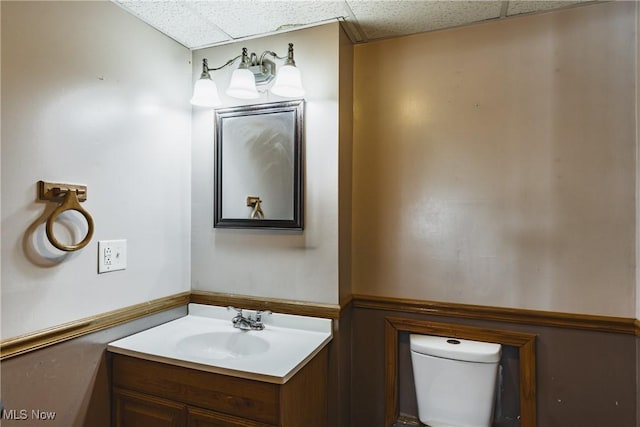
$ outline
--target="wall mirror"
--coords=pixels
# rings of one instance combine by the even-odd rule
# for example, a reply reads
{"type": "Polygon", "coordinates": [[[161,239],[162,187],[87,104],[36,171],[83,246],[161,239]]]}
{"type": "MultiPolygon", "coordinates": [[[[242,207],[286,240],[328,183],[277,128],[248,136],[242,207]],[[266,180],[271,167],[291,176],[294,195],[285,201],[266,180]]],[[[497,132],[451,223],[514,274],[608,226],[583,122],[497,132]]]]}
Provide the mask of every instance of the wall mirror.
{"type": "Polygon", "coordinates": [[[216,155],[214,228],[254,228],[303,230],[303,117],[304,101],[298,100],[219,109],[215,111],[215,151],[216,155]]]}

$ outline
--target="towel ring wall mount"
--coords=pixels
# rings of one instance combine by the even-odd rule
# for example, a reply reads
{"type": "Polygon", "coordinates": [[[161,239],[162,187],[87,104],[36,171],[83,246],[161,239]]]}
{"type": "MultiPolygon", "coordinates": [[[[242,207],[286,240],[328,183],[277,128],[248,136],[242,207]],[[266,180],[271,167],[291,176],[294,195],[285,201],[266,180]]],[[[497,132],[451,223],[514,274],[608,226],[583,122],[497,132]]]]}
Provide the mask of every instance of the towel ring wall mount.
{"type": "Polygon", "coordinates": [[[39,200],[50,201],[60,204],[51,214],[46,221],[46,234],[51,244],[58,249],[67,252],[71,252],[81,249],[87,245],[93,236],[94,228],[94,222],[92,216],[79,204],[87,200],[87,188],[85,185],[54,183],[50,182],[39,181],[38,185],[39,191],[39,200]],[[86,219],[88,228],[86,236],[79,243],[68,245],[62,244],[54,235],[53,227],[54,223],[58,216],[64,212],[71,210],[78,212],[86,219]]]}

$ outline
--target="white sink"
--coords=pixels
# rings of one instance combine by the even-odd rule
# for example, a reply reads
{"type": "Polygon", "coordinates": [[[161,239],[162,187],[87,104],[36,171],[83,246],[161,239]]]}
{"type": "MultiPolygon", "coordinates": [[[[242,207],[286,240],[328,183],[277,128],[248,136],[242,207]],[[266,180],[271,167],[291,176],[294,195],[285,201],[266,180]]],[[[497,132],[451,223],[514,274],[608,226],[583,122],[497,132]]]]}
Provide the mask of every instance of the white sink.
{"type": "Polygon", "coordinates": [[[177,342],[178,351],[182,354],[216,360],[221,359],[254,356],[268,351],[270,347],[269,342],[257,335],[263,331],[247,331],[238,330],[231,332],[214,332],[188,336],[182,339],[177,342]]]}
{"type": "Polygon", "coordinates": [[[325,347],[332,338],[332,325],[330,319],[281,314],[277,313],[263,316],[264,329],[244,331],[234,328],[231,320],[236,313],[223,307],[194,304],[189,304],[189,315],[113,342],[108,345],[108,350],[112,352],[202,370],[281,384],[286,382],[310,360],[325,347]]]}

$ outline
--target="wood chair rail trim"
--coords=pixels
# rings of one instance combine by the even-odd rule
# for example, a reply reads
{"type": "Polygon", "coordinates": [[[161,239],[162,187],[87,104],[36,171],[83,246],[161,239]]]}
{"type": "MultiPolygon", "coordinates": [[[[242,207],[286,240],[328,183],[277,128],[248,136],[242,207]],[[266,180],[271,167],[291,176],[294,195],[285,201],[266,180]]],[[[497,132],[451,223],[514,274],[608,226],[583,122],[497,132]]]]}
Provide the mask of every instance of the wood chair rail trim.
{"type": "Polygon", "coordinates": [[[193,303],[224,306],[229,305],[252,309],[268,309],[274,312],[335,319],[339,319],[343,312],[352,308],[372,309],[405,313],[425,314],[444,317],[452,317],[554,327],[636,335],[640,337],[640,320],[631,318],[577,314],[461,304],[360,295],[354,295],[337,304],[331,304],[258,297],[201,291],[192,291],[177,294],[112,311],[0,341],[0,361],[115,326],[152,314],[193,303]]]}

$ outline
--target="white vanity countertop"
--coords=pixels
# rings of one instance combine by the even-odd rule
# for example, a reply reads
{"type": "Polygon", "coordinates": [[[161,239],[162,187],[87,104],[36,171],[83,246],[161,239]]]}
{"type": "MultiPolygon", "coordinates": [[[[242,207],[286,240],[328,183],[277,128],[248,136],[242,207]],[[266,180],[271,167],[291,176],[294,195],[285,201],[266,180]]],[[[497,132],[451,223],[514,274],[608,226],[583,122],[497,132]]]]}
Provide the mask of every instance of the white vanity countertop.
{"type": "Polygon", "coordinates": [[[189,304],[189,315],[107,344],[110,352],[206,371],[279,384],[284,384],[332,340],[332,321],[328,319],[274,313],[263,315],[264,330],[243,331],[233,327],[231,320],[237,313],[224,307],[195,304],[189,304]]]}

